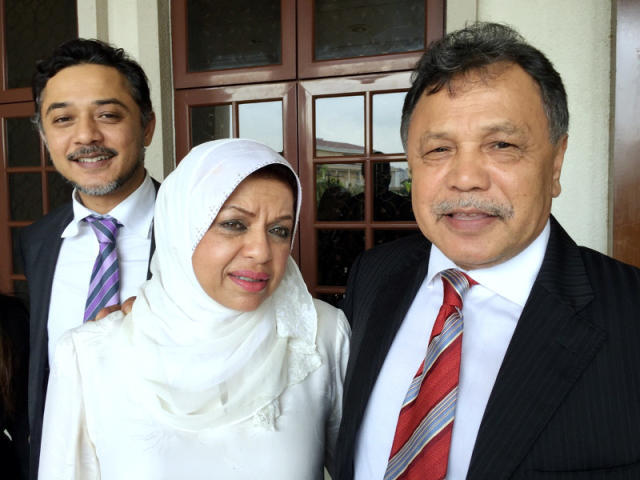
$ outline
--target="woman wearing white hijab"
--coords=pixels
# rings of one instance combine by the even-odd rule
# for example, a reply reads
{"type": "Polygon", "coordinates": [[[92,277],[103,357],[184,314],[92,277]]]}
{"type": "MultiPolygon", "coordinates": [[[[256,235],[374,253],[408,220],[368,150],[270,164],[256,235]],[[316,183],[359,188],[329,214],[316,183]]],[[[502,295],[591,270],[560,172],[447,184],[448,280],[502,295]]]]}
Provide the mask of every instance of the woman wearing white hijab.
{"type": "Polygon", "coordinates": [[[342,381],[347,362],[349,329],[342,312],[310,296],[295,263],[289,255],[300,210],[300,186],[297,177],[283,158],[264,145],[249,140],[224,140],[206,143],[194,148],[160,187],[155,209],[156,252],[151,263],[153,277],[142,286],[131,313],[125,317],[119,312],[66,333],[57,346],[48,387],[39,470],[39,479],[138,479],[322,479],[324,464],[329,465],[341,414],[342,381]]]}

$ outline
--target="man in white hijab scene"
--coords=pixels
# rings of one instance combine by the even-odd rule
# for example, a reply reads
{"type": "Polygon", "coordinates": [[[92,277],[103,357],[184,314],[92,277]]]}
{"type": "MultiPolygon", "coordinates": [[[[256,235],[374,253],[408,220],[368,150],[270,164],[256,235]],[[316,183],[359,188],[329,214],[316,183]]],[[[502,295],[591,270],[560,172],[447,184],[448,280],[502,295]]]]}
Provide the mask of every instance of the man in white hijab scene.
{"type": "Polygon", "coordinates": [[[39,479],[151,479],[268,478],[323,479],[323,466],[331,464],[341,414],[343,377],[348,356],[349,327],[342,311],[311,297],[291,253],[300,210],[301,189],[295,173],[280,155],[258,142],[237,139],[209,142],[195,147],[165,180],[159,191],[154,217],[157,248],[151,264],[152,278],[141,287],[129,315],[119,311],[66,333],[57,346],[50,379],[45,413],[39,479]]]}

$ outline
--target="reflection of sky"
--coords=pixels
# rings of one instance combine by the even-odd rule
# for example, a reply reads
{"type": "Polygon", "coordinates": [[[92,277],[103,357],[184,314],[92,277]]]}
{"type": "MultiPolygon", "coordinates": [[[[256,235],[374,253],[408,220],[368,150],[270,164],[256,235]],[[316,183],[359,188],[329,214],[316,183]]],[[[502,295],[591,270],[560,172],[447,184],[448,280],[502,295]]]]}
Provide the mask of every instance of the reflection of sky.
{"type": "Polygon", "coordinates": [[[283,152],[283,114],[281,101],[270,101],[268,102],[245,103],[238,106],[239,124],[239,136],[260,141],[272,148],[277,152],[283,152]]]}
{"type": "Polygon", "coordinates": [[[328,141],[346,143],[364,148],[364,97],[360,95],[354,96],[319,98],[315,99],[316,131],[316,138],[321,138],[328,141]]]}
{"type": "Polygon", "coordinates": [[[394,93],[377,94],[373,95],[372,118],[373,116],[373,151],[387,154],[403,152],[400,134],[400,129],[402,106],[407,92],[398,92],[394,93]]]}

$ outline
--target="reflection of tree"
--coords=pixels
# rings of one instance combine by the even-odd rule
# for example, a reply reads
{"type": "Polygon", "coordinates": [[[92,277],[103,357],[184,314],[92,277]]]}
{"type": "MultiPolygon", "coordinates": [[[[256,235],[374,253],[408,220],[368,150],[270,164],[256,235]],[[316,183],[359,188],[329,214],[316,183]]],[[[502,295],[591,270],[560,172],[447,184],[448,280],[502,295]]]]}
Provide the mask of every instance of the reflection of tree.
{"type": "Polygon", "coordinates": [[[354,217],[351,211],[351,201],[353,196],[363,191],[363,177],[361,171],[361,164],[333,164],[329,165],[321,165],[317,167],[316,187],[317,215],[317,219],[321,221],[335,221],[362,220],[362,218],[354,217]]]}
{"type": "Polygon", "coordinates": [[[411,181],[410,179],[406,179],[401,182],[401,183],[407,196],[410,196],[411,194],[411,181]]]}

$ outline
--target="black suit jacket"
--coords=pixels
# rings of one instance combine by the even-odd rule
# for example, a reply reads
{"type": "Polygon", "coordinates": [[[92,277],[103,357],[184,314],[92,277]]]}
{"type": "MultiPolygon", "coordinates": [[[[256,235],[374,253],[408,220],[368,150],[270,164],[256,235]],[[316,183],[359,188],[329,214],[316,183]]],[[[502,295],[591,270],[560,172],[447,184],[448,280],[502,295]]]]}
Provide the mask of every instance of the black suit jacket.
{"type": "MultiPolygon", "coordinates": [[[[640,270],[583,247],[578,247],[552,217],[550,239],[541,268],[514,332],[488,402],[478,433],[467,477],[471,480],[532,479],[640,479],[640,270]]],[[[352,479],[355,443],[369,397],[393,339],[427,272],[430,244],[423,236],[414,236],[364,252],[352,267],[344,308],[352,326],[351,354],[345,380],[343,418],[338,439],[334,480],[352,479]]]]}
{"type": "MultiPolygon", "coordinates": [[[[24,270],[28,283],[30,314],[28,405],[30,444],[29,478],[36,480],[39,458],[43,417],[49,371],[48,354],[48,331],[47,326],[53,278],[58,257],[62,242],[62,233],[73,218],[72,202],[69,202],[22,230],[20,241],[24,270]]],[[[155,240],[152,232],[151,246],[149,260],[155,249],[155,240]]],[[[160,184],[152,179],[156,193],[160,184]]],[[[146,277],[150,278],[150,271],[146,277]]]]}

